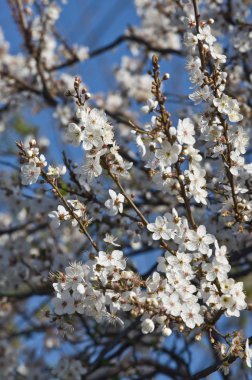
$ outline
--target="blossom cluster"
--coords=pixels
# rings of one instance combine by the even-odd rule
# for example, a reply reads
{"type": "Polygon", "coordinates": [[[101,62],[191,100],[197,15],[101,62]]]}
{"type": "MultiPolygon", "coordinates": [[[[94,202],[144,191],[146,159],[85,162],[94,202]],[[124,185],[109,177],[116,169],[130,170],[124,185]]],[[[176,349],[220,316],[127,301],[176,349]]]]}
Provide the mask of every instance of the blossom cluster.
{"type": "Polygon", "coordinates": [[[164,257],[159,257],[157,269],[146,281],[140,280],[137,274],[126,268],[126,261],[121,250],[99,251],[97,256],[93,255],[85,264],[75,263],[66,268],[66,274],[60,273],[56,276],[57,280],[53,285],[57,295],[53,302],[57,315],[79,313],[94,317],[98,321],[105,319],[117,321],[122,324],[121,313],[129,311],[135,316],[141,316],[143,333],[152,333],[157,325],[159,331],[164,331],[164,334],[170,334],[174,325],[179,325],[181,330],[185,327],[192,329],[204,323],[219,310],[223,310],[228,317],[240,315],[240,311],[246,308],[245,296],[242,282],[235,283],[234,279],[227,277],[231,267],[226,256],[226,246],[219,246],[214,236],[206,232],[205,226],[199,226],[196,231],[189,229],[186,218],[180,218],[174,209],[172,214],[167,214],[163,217],[157,217],[155,223],[150,223],[147,227],[153,234],[153,239],[173,240],[178,246],[176,251],[166,252],[164,257]]]}
{"type": "Polygon", "coordinates": [[[80,184],[85,185],[92,183],[95,178],[99,177],[102,173],[102,161],[110,154],[110,165],[113,173],[124,177],[128,177],[128,170],[132,167],[132,163],[126,162],[117,150],[119,149],[114,140],[114,136],[113,127],[110,125],[104,112],[95,108],[91,109],[85,106],[80,106],[76,112],[76,117],[78,120],[78,124],[74,123],[70,123],[66,132],[66,137],[69,142],[76,146],[82,145],[86,155],[85,163],[76,170],[79,178],[80,184]]]}
{"type": "MultiPolygon", "coordinates": [[[[21,177],[22,185],[31,185],[37,182],[38,179],[45,167],[47,167],[47,162],[44,154],[40,154],[39,149],[37,143],[35,139],[30,139],[27,148],[25,145],[18,143],[18,146],[20,150],[20,154],[22,163],[21,168],[21,177]]],[[[66,174],[66,169],[65,165],[59,165],[57,166],[49,165],[47,169],[47,174],[50,179],[53,180],[57,179],[66,174]]]]}
{"type": "Polygon", "coordinates": [[[39,153],[39,149],[37,146],[36,140],[31,140],[29,144],[29,147],[25,148],[25,159],[26,157],[25,163],[21,165],[22,183],[24,185],[31,185],[37,182],[38,179],[41,173],[41,168],[43,168],[47,166],[47,164],[46,159],[44,155],[39,153]]]}
{"type": "Polygon", "coordinates": [[[217,351],[220,358],[223,362],[222,366],[221,364],[221,369],[224,374],[224,375],[228,375],[230,371],[228,360],[224,361],[230,356],[234,356],[239,357],[246,363],[247,367],[251,368],[252,351],[249,346],[249,341],[247,338],[245,345],[245,350],[244,347],[244,339],[243,335],[239,332],[235,332],[237,333],[231,334],[234,336],[230,337],[230,341],[228,345],[224,343],[218,343],[216,346],[217,351]]]}
{"type": "Polygon", "coordinates": [[[230,208],[230,204],[223,207],[221,211],[232,215],[234,208],[235,214],[233,217],[237,220],[250,221],[252,217],[250,197],[246,197],[247,190],[245,185],[251,173],[251,164],[246,164],[243,156],[246,152],[246,146],[248,143],[248,135],[241,125],[237,125],[243,118],[238,101],[225,93],[226,86],[229,80],[227,72],[223,71],[222,67],[226,63],[227,58],[223,53],[219,44],[216,43],[217,40],[213,33],[211,26],[214,22],[211,18],[206,22],[202,21],[196,33],[190,30],[197,29],[191,9],[187,8],[187,17],[182,18],[184,23],[187,24],[190,31],[186,32],[184,38],[184,44],[190,49],[191,54],[188,58],[186,66],[194,91],[189,97],[196,105],[206,101],[207,109],[199,121],[199,125],[201,132],[201,139],[207,143],[208,151],[210,156],[222,158],[224,167],[226,172],[226,183],[223,189],[226,197],[233,198],[233,204],[230,208]],[[211,70],[207,69],[211,66],[211,70]]]}
{"type": "Polygon", "coordinates": [[[68,221],[70,220],[73,227],[77,226],[79,217],[80,219],[86,219],[86,208],[80,201],[76,200],[68,200],[67,203],[70,208],[70,211],[64,207],[65,206],[60,205],[57,207],[57,211],[53,211],[48,214],[48,215],[51,219],[51,225],[56,228],[60,226],[62,221],[68,221]]]}
{"type": "Polygon", "coordinates": [[[43,0],[40,9],[39,14],[34,0],[30,0],[22,5],[21,10],[25,12],[25,18],[30,30],[29,35],[30,43],[33,47],[31,54],[13,54],[10,48],[10,44],[6,41],[2,29],[0,29],[1,51],[1,61],[0,65],[1,79],[1,90],[0,100],[5,104],[14,103],[22,99],[30,102],[29,91],[33,87],[33,97],[38,100],[39,94],[43,92],[43,84],[46,80],[46,86],[48,93],[48,101],[52,105],[56,105],[53,96],[49,94],[52,92],[61,94],[65,87],[72,81],[73,77],[66,73],[60,74],[57,81],[51,81],[49,73],[39,69],[36,58],[38,55],[46,70],[61,64],[63,60],[74,59],[77,61],[85,61],[89,56],[89,51],[88,47],[75,44],[70,50],[60,37],[59,40],[55,34],[55,25],[60,17],[62,10],[62,4],[58,1],[51,1],[43,0]],[[24,86],[24,93],[21,98],[17,88],[18,84],[24,86]]]}
{"type": "Polygon", "coordinates": [[[162,130],[157,130],[158,118],[154,115],[151,120],[151,127],[150,131],[155,131],[155,140],[145,137],[138,136],[136,140],[137,144],[141,147],[143,157],[147,162],[145,167],[151,169],[153,173],[153,180],[157,185],[161,189],[165,192],[173,194],[178,197],[179,202],[184,200],[179,196],[180,182],[182,182],[188,198],[193,197],[197,203],[207,204],[207,192],[205,188],[206,184],[206,178],[205,180],[206,171],[200,164],[202,157],[194,146],[196,141],[194,137],[195,133],[195,126],[190,118],[179,119],[177,128],[173,127],[169,128],[170,141],[167,141],[167,137],[162,130]],[[177,168],[180,162],[187,162],[188,168],[183,173],[177,168]]]}

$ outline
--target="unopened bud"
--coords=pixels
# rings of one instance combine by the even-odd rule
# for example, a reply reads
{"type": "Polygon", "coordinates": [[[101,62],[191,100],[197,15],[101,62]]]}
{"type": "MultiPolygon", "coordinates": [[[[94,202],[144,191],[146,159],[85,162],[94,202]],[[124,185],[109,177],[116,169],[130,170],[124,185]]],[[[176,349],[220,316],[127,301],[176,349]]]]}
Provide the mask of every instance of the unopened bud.
{"type": "Polygon", "coordinates": [[[132,309],[130,313],[133,317],[137,317],[137,313],[136,310],[132,309]]]}
{"type": "Polygon", "coordinates": [[[121,277],[125,279],[129,279],[131,276],[131,272],[127,271],[122,271],[121,273],[121,277]]]}
{"type": "Polygon", "coordinates": [[[80,82],[81,84],[81,79],[80,78],[76,76],[74,82],[74,88],[79,88],[80,82]]]}
{"type": "Polygon", "coordinates": [[[163,80],[168,80],[170,78],[170,74],[169,73],[165,73],[163,76],[163,80]]]}
{"type": "Polygon", "coordinates": [[[158,56],[154,54],[152,57],[152,61],[153,65],[157,65],[158,63],[158,56]]]}
{"type": "Polygon", "coordinates": [[[26,7],[24,10],[25,13],[30,16],[33,14],[32,9],[30,7],[26,7]]]}
{"type": "Polygon", "coordinates": [[[195,338],[196,341],[201,341],[202,337],[202,335],[200,333],[196,335],[195,338]]]}
{"type": "Polygon", "coordinates": [[[154,307],[158,307],[158,303],[157,299],[154,299],[153,298],[152,303],[154,307]]]}
{"type": "Polygon", "coordinates": [[[95,257],[94,253],[90,253],[89,255],[89,259],[92,260],[96,259],[95,258],[95,257]]]}
{"type": "Polygon", "coordinates": [[[184,175],[179,175],[179,179],[182,181],[184,181],[185,178],[184,175]]]}
{"type": "Polygon", "coordinates": [[[170,127],[169,130],[169,132],[171,136],[175,136],[177,132],[176,128],[174,127],[170,127]]]}
{"type": "Polygon", "coordinates": [[[179,330],[179,332],[183,332],[184,330],[184,325],[180,324],[178,328],[179,330]]]}
{"type": "Polygon", "coordinates": [[[30,147],[33,147],[37,145],[37,143],[35,139],[31,139],[33,140],[30,140],[29,145],[30,143],[30,147]]]}
{"type": "Polygon", "coordinates": [[[162,333],[163,335],[168,337],[169,336],[172,334],[172,331],[169,327],[165,327],[162,331],[162,333]]]}

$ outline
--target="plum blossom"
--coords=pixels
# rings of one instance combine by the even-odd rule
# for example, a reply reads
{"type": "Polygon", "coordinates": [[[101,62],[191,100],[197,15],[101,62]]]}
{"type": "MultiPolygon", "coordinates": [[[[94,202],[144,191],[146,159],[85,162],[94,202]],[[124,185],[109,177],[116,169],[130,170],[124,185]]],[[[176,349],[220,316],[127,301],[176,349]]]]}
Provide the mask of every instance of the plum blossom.
{"type": "Polygon", "coordinates": [[[207,255],[211,255],[210,248],[209,250],[209,245],[214,243],[215,242],[215,238],[212,234],[207,234],[206,229],[204,225],[202,225],[198,227],[196,231],[190,229],[187,233],[187,241],[185,244],[187,249],[191,251],[194,251],[199,250],[202,254],[207,255]]]}
{"type": "Polygon", "coordinates": [[[117,238],[112,235],[111,235],[107,233],[104,239],[103,240],[107,243],[111,244],[111,245],[119,247],[121,245],[116,243],[117,238]]]}
{"type": "Polygon", "coordinates": [[[200,311],[201,309],[199,304],[197,303],[188,304],[190,303],[186,304],[184,304],[182,308],[181,316],[187,327],[193,329],[196,325],[199,326],[205,321],[200,313],[200,311]]]}
{"type": "Polygon", "coordinates": [[[170,225],[165,217],[158,216],[155,221],[155,223],[150,223],[147,225],[147,229],[152,232],[153,232],[152,236],[153,240],[159,240],[161,239],[168,240],[171,238],[172,234],[171,229],[171,225],[170,225]]]}
{"type": "Polygon", "coordinates": [[[67,290],[60,293],[58,293],[57,297],[53,298],[52,303],[56,314],[59,315],[68,314],[72,314],[75,312],[74,299],[67,290]]]}
{"type": "Polygon", "coordinates": [[[109,194],[111,198],[112,199],[108,199],[105,203],[105,207],[108,208],[110,216],[114,216],[118,214],[123,212],[123,205],[125,197],[121,194],[116,194],[115,190],[109,189],[109,194]]]}
{"type": "Polygon", "coordinates": [[[178,160],[178,155],[180,154],[181,150],[181,145],[177,144],[172,145],[168,142],[167,141],[162,144],[161,148],[156,150],[155,154],[156,158],[158,158],[160,162],[160,165],[164,167],[169,166],[177,162],[178,160]]]}
{"type": "Polygon", "coordinates": [[[203,268],[206,272],[206,277],[207,281],[214,281],[216,277],[218,280],[222,282],[223,281],[227,278],[227,273],[230,271],[231,267],[228,263],[224,264],[221,260],[219,263],[218,258],[219,257],[217,257],[213,259],[212,263],[207,263],[203,265],[203,268]]]}
{"type": "Polygon", "coordinates": [[[204,41],[210,45],[214,45],[213,44],[216,40],[216,39],[212,34],[211,29],[209,25],[206,25],[202,27],[199,27],[199,34],[197,34],[198,41],[199,40],[204,41]]]}
{"type": "Polygon", "coordinates": [[[79,146],[81,142],[83,139],[83,129],[76,124],[74,123],[70,123],[66,131],[66,136],[67,140],[75,146],[79,146]]]}
{"type": "Polygon", "coordinates": [[[94,158],[92,157],[86,159],[85,164],[76,169],[76,173],[79,174],[80,178],[80,183],[84,183],[87,181],[88,183],[92,183],[96,177],[99,177],[102,173],[102,167],[100,164],[100,157],[98,156],[94,158]]]}
{"type": "Polygon", "coordinates": [[[66,174],[66,167],[65,165],[55,166],[49,165],[48,168],[47,175],[54,178],[60,178],[58,177],[62,176],[66,174]]]}
{"type": "Polygon", "coordinates": [[[195,102],[193,103],[196,105],[197,105],[201,103],[203,101],[207,101],[208,99],[211,95],[211,93],[209,89],[209,86],[206,85],[202,88],[197,89],[194,93],[193,93],[189,95],[189,99],[195,102]]]}
{"type": "Polygon", "coordinates": [[[113,266],[122,270],[125,269],[126,265],[126,262],[124,258],[123,257],[123,252],[118,250],[115,250],[110,253],[105,253],[107,252],[100,251],[97,259],[97,263],[100,265],[105,266],[103,267],[113,266]]]}
{"type": "Polygon", "coordinates": [[[41,168],[37,166],[35,162],[30,162],[30,163],[22,165],[21,168],[22,184],[28,186],[26,185],[31,185],[37,182],[41,172],[41,168]]]}
{"type": "Polygon", "coordinates": [[[214,106],[217,107],[218,111],[221,113],[228,115],[229,120],[232,122],[238,122],[243,119],[243,117],[239,112],[240,109],[237,100],[233,99],[227,95],[226,94],[222,94],[221,98],[214,98],[213,101],[214,106]]]}
{"type": "Polygon", "coordinates": [[[198,38],[193,33],[187,32],[186,34],[185,32],[184,39],[184,44],[188,47],[192,48],[192,50],[194,50],[198,43],[198,38]]]}
{"type": "Polygon", "coordinates": [[[57,207],[57,211],[53,211],[48,214],[48,215],[52,220],[51,222],[53,227],[57,227],[56,228],[60,226],[62,221],[69,220],[71,217],[68,210],[66,210],[64,206],[60,205],[57,207]]]}
{"type": "Polygon", "coordinates": [[[100,149],[102,147],[103,143],[101,135],[101,131],[98,126],[89,125],[84,129],[83,134],[83,143],[82,145],[84,150],[91,150],[92,148],[96,148],[100,149]]]}
{"type": "Polygon", "coordinates": [[[147,104],[141,108],[142,112],[146,114],[147,114],[154,111],[158,105],[158,102],[153,100],[154,99],[147,99],[147,104]]]}
{"type": "Polygon", "coordinates": [[[39,149],[36,145],[36,140],[33,139],[29,141],[29,146],[25,148],[23,147],[26,162],[22,165],[21,166],[21,181],[23,185],[31,185],[37,182],[38,179],[41,173],[41,169],[47,166],[47,162],[45,156],[42,154],[40,154],[39,149]]]}
{"type": "Polygon", "coordinates": [[[180,144],[182,144],[193,145],[195,142],[195,138],[193,137],[195,134],[194,126],[190,118],[186,118],[182,120],[180,118],[179,120],[177,130],[177,138],[180,144]]]}

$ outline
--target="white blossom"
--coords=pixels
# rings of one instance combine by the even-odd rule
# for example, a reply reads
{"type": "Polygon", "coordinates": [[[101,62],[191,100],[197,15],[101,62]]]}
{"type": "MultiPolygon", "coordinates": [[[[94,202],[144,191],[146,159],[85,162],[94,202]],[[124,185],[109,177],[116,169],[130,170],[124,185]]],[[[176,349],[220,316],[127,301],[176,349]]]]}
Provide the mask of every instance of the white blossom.
{"type": "Polygon", "coordinates": [[[37,163],[31,162],[30,163],[22,165],[21,168],[22,184],[25,185],[31,185],[37,182],[38,179],[40,175],[41,171],[40,167],[39,167],[35,164],[37,163]]]}
{"type": "Polygon", "coordinates": [[[199,250],[202,254],[209,255],[209,245],[213,243],[214,243],[215,239],[213,235],[209,234],[207,234],[205,226],[202,225],[197,228],[197,231],[191,230],[190,229],[187,233],[187,237],[188,241],[186,242],[186,246],[190,251],[194,251],[199,250]]]}
{"type": "Polygon", "coordinates": [[[159,216],[158,216],[155,221],[155,223],[149,223],[147,226],[148,230],[152,232],[153,232],[152,238],[154,239],[152,240],[157,240],[161,239],[168,240],[171,238],[172,234],[169,223],[168,222],[166,218],[159,216]]]}
{"type": "Polygon", "coordinates": [[[53,211],[48,214],[48,215],[52,220],[51,222],[54,227],[59,227],[61,223],[61,221],[69,220],[70,219],[70,215],[68,210],[66,210],[64,206],[60,205],[57,207],[57,211],[53,211]]]}
{"type": "Polygon", "coordinates": [[[193,145],[195,142],[195,138],[193,137],[195,134],[194,126],[190,118],[186,118],[182,120],[180,118],[179,120],[177,130],[177,138],[180,144],[182,144],[193,145]]]}
{"type": "Polygon", "coordinates": [[[74,123],[70,123],[66,131],[66,136],[67,140],[75,146],[79,146],[81,142],[83,139],[83,131],[81,127],[74,123]]]}
{"type": "Polygon", "coordinates": [[[155,154],[156,158],[158,158],[160,162],[160,165],[164,167],[169,166],[177,162],[178,160],[178,155],[180,154],[181,150],[181,145],[176,144],[172,145],[168,142],[167,141],[162,144],[161,148],[156,150],[155,154]]]}
{"type": "Polygon", "coordinates": [[[190,328],[193,329],[196,325],[199,326],[203,323],[204,320],[201,314],[200,313],[200,305],[197,303],[193,303],[191,304],[184,304],[182,308],[181,316],[186,325],[190,328]]]}
{"type": "Polygon", "coordinates": [[[153,100],[154,99],[147,99],[147,104],[141,108],[142,112],[146,114],[147,114],[154,111],[158,105],[158,102],[153,100]]]}
{"type": "Polygon", "coordinates": [[[55,313],[59,315],[68,314],[72,314],[75,312],[74,299],[70,294],[69,291],[63,291],[62,293],[58,293],[57,297],[53,298],[52,303],[54,307],[55,313]]]}
{"type": "Polygon", "coordinates": [[[208,99],[211,95],[211,93],[208,86],[206,85],[202,88],[197,89],[194,93],[190,94],[189,97],[190,100],[194,101],[194,104],[197,105],[204,101],[208,100],[208,99]]]}
{"type": "Polygon", "coordinates": [[[105,203],[105,207],[107,207],[111,216],[114,216],[118,214],[118,212],[121,213],[123,212],[123,207],[124,199],[125,199],[123,195],[119,193],[118,196],[115,191],[111,189],[109,189],[109,194],[111,198],[112,199],[108,199],[105,203]]]}

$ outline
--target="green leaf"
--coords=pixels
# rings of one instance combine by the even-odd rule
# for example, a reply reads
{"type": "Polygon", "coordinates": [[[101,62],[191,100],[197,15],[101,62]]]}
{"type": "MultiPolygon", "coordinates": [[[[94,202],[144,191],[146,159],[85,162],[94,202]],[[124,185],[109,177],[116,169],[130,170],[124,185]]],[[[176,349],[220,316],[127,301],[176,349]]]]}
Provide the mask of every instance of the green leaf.
{"type": "Polygon", "coordinates": [[[37,130],[37,127],[33,125],[29,125],[22,117],[19,116],[15,118],[13,125],[16,132],[23,136],[26,136],[30,134],[36,134],[37,130]]]}

